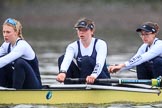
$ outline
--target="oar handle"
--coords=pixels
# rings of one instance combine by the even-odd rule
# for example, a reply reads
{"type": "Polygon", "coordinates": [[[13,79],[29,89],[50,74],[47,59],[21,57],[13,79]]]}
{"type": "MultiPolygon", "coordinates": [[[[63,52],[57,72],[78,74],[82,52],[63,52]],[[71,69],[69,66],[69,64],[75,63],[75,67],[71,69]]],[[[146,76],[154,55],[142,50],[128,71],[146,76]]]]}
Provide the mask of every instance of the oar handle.
{"type": "Polygon", "coordinates": [[[95,82],[99,82],[108,83],[119,83],[119,80],[121,79],[96,79],[95,82]]]}
{"type": "Polygon", "coordinates": [[[72,82],[77,82],[75,83],[79,82],[78,83],[80,82],[85,83],[86,81],[86,79],[84,78],[66,78],[65,81],[72,82]]]}

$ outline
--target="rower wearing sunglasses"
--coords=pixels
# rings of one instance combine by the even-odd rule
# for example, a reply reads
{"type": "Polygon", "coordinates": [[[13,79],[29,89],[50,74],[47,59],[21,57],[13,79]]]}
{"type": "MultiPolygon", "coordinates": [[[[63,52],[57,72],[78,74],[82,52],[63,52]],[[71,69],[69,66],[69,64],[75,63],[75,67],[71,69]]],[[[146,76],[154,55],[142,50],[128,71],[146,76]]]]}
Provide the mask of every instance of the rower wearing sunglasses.
{"type": "Polygon", "coordinates": [[[38,65],[38,61],[35,53],[32,48],[24,39],[22,35],[22,26],[20,22],[14,19],[10,18],[8,18],[3,24],[3,31],[2,29],[4,39],[4,43],[1,45],[0,50],[0,86],[11,88],[20,89],[38,89],[42,88],[39,69],[38,65]]]}
{"type": "Polygon", "coordinates": [[[140,47],[135,55],[128,61],[127,61],[124,63],[114,66],[109,66],[108,69],[110,73],[116,72],[120,70],[124,70],[129,69],[136,66],[137,72],[137,78],[140,79],[149,79],[156,78],[160,76],[162,76],[162,40],[159,40],[157,37],[157,35],[159,31],[159,27],[157,23],[149,22],[145,22],[145,23],[136,29],[136,33],[137,31],[139,35],[143,42],[143,43],[140,47]]]}
{"type": "MultiPolygon", "coordinates": [[[[107,46],[106,42],[100,39],[98,39],[94,37],[95,25],[93,21],[89,19],[85,18],[80,18],[82,19],[79,19],[74,27],[75,28],[79,39],[68,45],[68,46],[64,55],[60,57],[59,58],[58,63],[59,69],[59,73],[57,77],[57,81],[62,82],[65,84],[71,83],[69,80],[69,82],[65,80],[65,78],[84,78],[86,79],[86,83],[94,84],[100,84],[94,82],[96,78],[110,78],[110,76],[107,70],[106,62],[107,52],[107,46]]],[[[79,83],[84,83],[82,82],[76,82],[79,83]]]]}

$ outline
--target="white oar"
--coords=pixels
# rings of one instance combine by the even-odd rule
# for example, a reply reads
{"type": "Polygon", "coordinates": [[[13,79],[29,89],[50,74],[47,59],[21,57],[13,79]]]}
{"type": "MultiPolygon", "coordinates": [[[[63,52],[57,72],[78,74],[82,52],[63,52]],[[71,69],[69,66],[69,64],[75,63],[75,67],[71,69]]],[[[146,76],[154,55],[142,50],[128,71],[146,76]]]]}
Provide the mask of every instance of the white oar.
{"type": "Polygon", "coordinates": [[[134,69],[129,69],[129,71],[137,73],[135,72],[138,72],[134,69]]]}
{"type": "Polygon", "coordinates": [[[49,86],[51,87],[49,88],[56,89],[86,89],[87,85],[85,84],[65,84],[67,85],[61,84],[54,84],[49,86]]]}
{"type": "Polygon", "coordinates": [[[72,84],[60,85],[56,84],[54,85],[50,85],[51,90],[52,89],[57,89],[62,90],[71,89],[69,90],[74,89],[89,89],[87,90],[92,89],[107,90],[111,90],[126,91],[137,92],[152,93],[160,94],[160,90],[158,89],[151,89],[137,88],[124,87],[110,86],[97,85],[83,84],[72,84]]]}
{"type": "Polygon", "coordinates": [[[13,88],[8,88],[0,86],[0,90],[17,90],[13,88]]]}
{"type": "Polygon", "coordinates": [[[155,93],[159,95],[161,93],[159,89],[148,89],[136,88],[122,87],[108,86],[92,85],[87,85],[87,88],[92,89],[100,89],[111,90],[115,90],[126,91],[139,92],[151,93],[155,93]]]}

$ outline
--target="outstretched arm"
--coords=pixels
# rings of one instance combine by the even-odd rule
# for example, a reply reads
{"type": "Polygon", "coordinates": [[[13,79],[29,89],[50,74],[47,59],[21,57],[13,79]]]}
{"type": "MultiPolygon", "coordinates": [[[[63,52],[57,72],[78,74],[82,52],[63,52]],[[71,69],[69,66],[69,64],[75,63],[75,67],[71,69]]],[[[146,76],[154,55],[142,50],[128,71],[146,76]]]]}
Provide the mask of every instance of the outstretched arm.
{"type": "Polygon", "coordinates": [[[125,66],[124,62],[123,64],[116,65],[112,65],[108,67],[108,71],[111,73],[115,73],[121,69],[121,68],[125,67],[125,66]]]}

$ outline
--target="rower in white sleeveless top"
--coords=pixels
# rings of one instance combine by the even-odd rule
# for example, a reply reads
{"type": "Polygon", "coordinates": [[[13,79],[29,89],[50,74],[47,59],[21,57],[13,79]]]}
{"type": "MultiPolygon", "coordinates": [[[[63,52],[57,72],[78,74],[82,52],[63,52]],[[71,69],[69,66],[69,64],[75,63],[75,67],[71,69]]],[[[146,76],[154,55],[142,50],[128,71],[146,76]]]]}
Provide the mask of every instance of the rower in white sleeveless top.
{"type": "Polygon", "coordinates": [[[147,22],[146,22],[139,27],[138,27],[136,31],[140,34],[139,35],[143,41],[143,43],[140,47],[137,52],[130,60],[116,66],[109,66],[108,70],[112,73],[120,70],[124,70],[129,69],[136,66],[137,68],[137,75],[138,79],[149,79],[156,78],[160,76],[162,76],[162,40],[159,40],[157,37],[157,35],[159,31],[159,27],[157,23],[147,22]]]}
{"type": "Polygon", "coordinates": [[[7,88],[26,89],[38,89],[42,88],[41,78],[40,77],[39,66],[37,58],[35,53],[30,45],[24,39],[22,35],[22,26],[20,22],[14,19],[10,18],[7,18],[3,25],[3,31],[4,43],[1,45],[0,50],[0,86],[9,87],[7,88]]]}
{"type": "MultiPolygon", "coordinates": [[[[62,82],[66,79],[64,78],[86,78],[86,83],[94,84],[100,84],[93,81],[98,78],[110,78],[110,76],[107,70],[106,64],[107,50],[107,46],[106,42],[100,39],[94,38],[94,34],[95,28],[94,22],[89,19],[83,18],[81,19],[79,19],[75,26],[79,38],[80,39],[76,41],[68,45],[68,46],[64,55],[59,58],[58,63],[59,69],[60,71],[57,77],[57,80],[61,82],[62,82]],[[73,62],[74,58],[76,61],[76,63],[73,62]]],[[[65,81],[64,83],[66,84],[71,83],[65,81]]]]}

